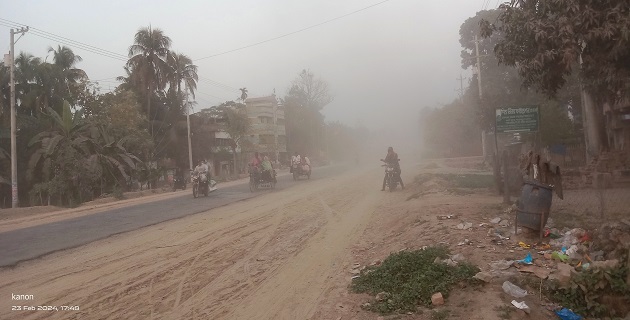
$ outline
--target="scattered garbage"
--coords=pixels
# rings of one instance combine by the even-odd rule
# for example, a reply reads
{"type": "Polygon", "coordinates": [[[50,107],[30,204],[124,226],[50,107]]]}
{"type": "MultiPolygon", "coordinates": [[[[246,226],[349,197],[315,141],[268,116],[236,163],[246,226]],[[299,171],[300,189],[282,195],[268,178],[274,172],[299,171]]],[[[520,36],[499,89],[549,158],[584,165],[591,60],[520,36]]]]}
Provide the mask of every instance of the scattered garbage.
{"type": "Polygon", "coordinates": [[[554,252],[553,251],[552,256],[551,254],[552,259],[558,260],[564,262],[566,262],[569,258],[569,256],[563,253],[557,252],[558,251],[554,252]]]}
{"type": "Polygon", "coordinates": [[[510,222],[507,220],[502,220],[499,222],[499,226],[506,227],[510,226],[510,222]]]}
{"type": "Polygon", "coordinates": [[[523,248],[527,249],[531,247],[531,246],[521,241],[517,244],[522,248],[523,248]]]}
{"type": "Polygon", "coordinates": [[[519,309],[524,311],[528,314],[529,314],[531,310],[530,309],[525,303],[524,301],[522,302],[517,302],[516,300],[512,300],[512,305],[519,309]]]}
{"type": "Polygon", "coordinates": [[[502,286],[504,292],[516,298],[522,298],[526,296],[527,296],[527,291],[526,291],[515,285],[509,281],[505,281],[502,286]]]}
{"type": "Polygon", "coordinates": [[[517,261],[519,263],[531,265],[533,261],[533,259],[531,255],[531,253],[528,253],[525,258],[517,261]]]}
{"type": "Polygon", "coordinates": [[[550,275],[551,271],[537,266],[533,266],[527,265],[529,266],[523,266],[518,269],[520,273],[521,272],[528,273],[532,273],[541,279],[545,279],[550,275]]]}
{"type": "Polygon", "coordinates": [[[513,265],[514,261],[510,260],[498,260],[500,261],[496,261],[489,263],[489,264],[492,270],[505,270],[509,268],[513,265]]]}
{"type": "Polygon", "coordinates": [[[437,217],[439,221],[440,220],[444,220],[457,218],[457,215],[452,215],[452,214],[450,215],[442,215],[437,217]]]}
{"type": "Polygon", "coordinates": [[[469,222],[465,222],[457,225],[456,228],[462,230],[466,230],[471,229],[473,224],[469,222]]]}
{"type": "Polygon", "coordinates": [[[501,222],[501,218],[499,217],[497,217],[491,220],[489,221],[494,224],[499,224],[497,223],[501,222]]]}
{"type": "Polygon", "coordinates": [[[566,308],[564,308],[562,309],[554,312],[563,320],[582,320],[583,318],[570,310],[566,308]]]}
{"type": "Polygon", "coordinates": [[[489,272],[478,272],[473,278],[480,280],[487,283],[491,282],[494,278],[493,274],[489,272]]]}
{"type": "Polygon", "coordinates": [[[458,242],[458,246],[466,245],[470,245],[471,243],[472,242],[468,239],[463,239],[465,240],[459,243],[458,242]]]}

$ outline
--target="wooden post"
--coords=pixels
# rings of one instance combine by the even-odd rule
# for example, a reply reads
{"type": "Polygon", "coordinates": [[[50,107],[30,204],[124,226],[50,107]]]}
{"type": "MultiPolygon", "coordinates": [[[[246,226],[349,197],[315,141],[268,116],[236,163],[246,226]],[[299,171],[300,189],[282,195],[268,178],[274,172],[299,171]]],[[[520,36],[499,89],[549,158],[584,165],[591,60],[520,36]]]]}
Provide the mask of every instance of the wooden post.
{"type": "Polygon", "coordinates": [[[503,196],[503,203],[505,204],[509,204],[510,202],[509,184],[508,161],[509,157],[508,154],[508,150],[506,149],[507,150],[503,150],[502,157],[502,165],[504,173],[503,176],[503,191],[504,189],[503,196]]]}

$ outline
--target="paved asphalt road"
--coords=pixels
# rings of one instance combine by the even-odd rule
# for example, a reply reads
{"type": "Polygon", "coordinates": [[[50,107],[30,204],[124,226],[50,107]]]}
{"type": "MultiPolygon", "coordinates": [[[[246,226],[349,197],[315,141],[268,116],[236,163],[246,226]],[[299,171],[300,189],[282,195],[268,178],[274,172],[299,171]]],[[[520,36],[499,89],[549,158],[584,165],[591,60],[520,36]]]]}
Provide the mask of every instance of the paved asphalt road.
{"type": "MultiPolygon", "coordinates": [[[[186,193],[179,197],[154,201],[149,203],[139,204],[57,222],[0,233],[0,267],[13,266],[20,262],[36,258],[57,251],[76,247],[117,234],[206,211],[210,209],[258,196],[263,195],[274,190],[259,190],[253,193],[249,191],[248,182],[223,188],[220,183],[217,191],[213,192],[207,197],[193,198],[192,191],[186,193]]],[[[346,171],[347,166],[337,165],[326,167],[314,168],[311,179],[316,180],[346,171]]],[[[298,181],[294,181],[290,175],[278,176],[278,183],[275,190],[280,190],[294,186],[299,183],[308,183],[305,176],[298,181]]]]}

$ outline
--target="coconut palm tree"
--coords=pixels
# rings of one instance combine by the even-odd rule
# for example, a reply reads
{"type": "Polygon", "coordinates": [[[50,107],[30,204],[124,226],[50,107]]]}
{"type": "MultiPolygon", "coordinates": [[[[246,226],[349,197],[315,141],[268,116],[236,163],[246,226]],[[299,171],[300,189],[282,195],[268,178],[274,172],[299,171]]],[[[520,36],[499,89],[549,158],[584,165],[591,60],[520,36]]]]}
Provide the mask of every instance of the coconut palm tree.
{"type": "Polygon", "coordinates": [[[153,138],[153,127],[152,123],[153,117],[151,113],[151,97],[156,90],[161,90],[166,86],[165,76],[168,72],[170,68],[167,62],[167,58],[171,44],[171,39],[164,34],[162,30],[149,26],[138,30],[134,38],[134,44],[129,47],[129,60],[127,65],[131,73],[135,73],[139,76],[132,80],[137,81],[136,86],[146,91],[147,105],[147,115],[150,124],[149,130],[153,138]]]}
{"type": "Polygon", "coordinates": [[[241,91],[240,101],[244,103],[248,96],[248,91],[246,87],[238,89],[241,91]]]}
{"type": "Polygon", "coordinates": [[[58,46],[57,50],[49,46],[48,51],[53,53],[53,61],[55,65],[59,67],[64,71],[64,75],[67,81],[76,83],[80,78],[87,77],[87,74],[81,69],[75,68],[75,65],[82,60],[81,56],[77,55],[69,48],[65,46],[58,46]]]}
{"type": "Polygon", "coordinates": [[[178,96],[181,95],[181,83],[184,82],[193,98],[195,97],[195,91],[197,87],[198,76],[197,72],[198,68],[187,55],[179,53],[172,52],[169,56],[170,73],[169,76],[170,86],[169,90],[172,89],[176,90],[178,96]]]}

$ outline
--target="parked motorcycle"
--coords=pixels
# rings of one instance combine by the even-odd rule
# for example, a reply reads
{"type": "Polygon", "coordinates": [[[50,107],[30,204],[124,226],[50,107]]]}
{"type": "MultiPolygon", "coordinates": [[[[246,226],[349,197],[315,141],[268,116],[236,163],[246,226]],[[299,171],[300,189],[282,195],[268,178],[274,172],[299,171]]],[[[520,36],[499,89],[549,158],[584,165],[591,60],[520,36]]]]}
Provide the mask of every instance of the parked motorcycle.
{"type": "Polygon", "coordinates": [[[277,175],[276,170],[272,170],[270,175],[267,173],[260,171],[257,167],[249,166],[249,173],[250,179],[249,184],[250,192],[254,192],[260,188],[269,188],[274,189],[277,182],[276,175],[277,175]]]}
{"type": "MultiPolygon", "coordinates": [[[[388,188],[390,192],[392,192],[396,189],[398,184],[400,180],[400,178],[397,173],[393,164],[389,163],[386,162],[387,163],[382,165],[382,167],[386,167],[385,172],[385,188],[388,188]]],[[[383,159],[380,160],[384,162],[385,162],[383,159]]],[[[396,160],[400,162],[400,159],[396,160]]]]}
{"type": "Polygon", "coordinates": [[[200,195],[208,196],[209,193],[217,190],[216,181],[209,179],[207,173],[194,173],[193,171],[192,177],[192,181],[193,197],[196,198],[200,195]]]}

